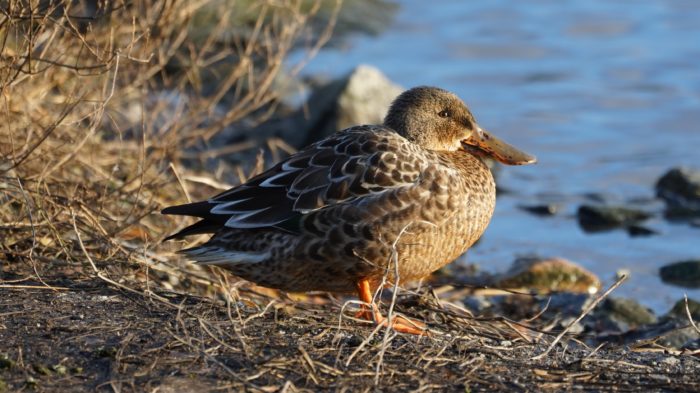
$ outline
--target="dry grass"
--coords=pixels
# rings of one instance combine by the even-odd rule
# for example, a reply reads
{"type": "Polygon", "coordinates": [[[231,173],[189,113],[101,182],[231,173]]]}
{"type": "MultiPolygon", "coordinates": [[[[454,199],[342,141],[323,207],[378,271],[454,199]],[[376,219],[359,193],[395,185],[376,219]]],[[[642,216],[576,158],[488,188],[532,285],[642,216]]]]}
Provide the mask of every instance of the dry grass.
{"type": "MultiPolygon", "coordinates": [[[[126,277],[151,269],[165,270],[168,275],[188,265],[167,266],[170,255],[156,242],[174,226],[154,213],[166,205],[206,196],[223,182],[238,182],[251,170],[259,170],[262,163],[235,168],[220,167],[215,173],[201,171],[211,153],[203,153],[210,145],[232,137],[232,125],[241,120],[257,121],[275,111],[280,74],[296,73],[303,64],[284,64],[291,50],[301,50],[312,56],[329,37],[334,17],[320,29],[309,27],[322,6],[337,12],[340,3],[302,0],[262,1],[208,0],[196,1],[123,1],[109,2],[56,0],[52,1],[8,1],[0,13],[0,45],[3,63],[0,72],[0,232],[0,251],[11,266],[30,267],[37,277],[58,271],[94,273],[88,259],[108,275],[126,277]]],[[[254,141],[233,149],[256,149],[254,141]]]]}

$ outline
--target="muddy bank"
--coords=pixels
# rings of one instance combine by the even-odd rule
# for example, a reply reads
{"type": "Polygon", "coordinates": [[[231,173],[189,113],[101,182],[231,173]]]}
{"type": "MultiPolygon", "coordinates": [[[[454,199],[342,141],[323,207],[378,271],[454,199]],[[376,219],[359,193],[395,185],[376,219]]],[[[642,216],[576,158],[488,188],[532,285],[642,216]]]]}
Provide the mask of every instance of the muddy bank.
{"type": "Polygon", "coordinates": [[[533,322],[530,329],[503,318],[469,317],[446,304],[435,303],[426,295],[421,299],[399,297],[397,310],[428,321],[435,331],[430,337],[393,335],[345,317],[340,321],[342,302],[325,298],[295,302],[285,298],[276,299],[241,287],[239,301],[231,303],[164,291],[149,292],[140,287],[130,291],[112,287],[97,279],[46,280],[54,290],[30,281],[0,289],[0,391],[154,391],[176,392],[233,391],[357,391],[377,388],[382,391],[403,391],[421,389],[428,391],[559,391],[567,389],[631,391],[644,387],[645,391],[697,391],[700,387],[700,358],[675,351],[666,351],[649,341],[640,341],[631,346],[619,347],[611,344],[595,349],[566,338],[540,359],[557,332],[536,333],[545,321],[533,322]]]}

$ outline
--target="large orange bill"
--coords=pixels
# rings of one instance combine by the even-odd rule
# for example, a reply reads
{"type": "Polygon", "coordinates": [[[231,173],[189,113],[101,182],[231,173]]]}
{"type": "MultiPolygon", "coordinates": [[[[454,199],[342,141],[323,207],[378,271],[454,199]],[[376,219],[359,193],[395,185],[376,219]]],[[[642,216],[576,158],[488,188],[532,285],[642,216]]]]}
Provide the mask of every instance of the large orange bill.
{"type": "Polygon", "coordinates": [[[486,156],[494,158],[500,162],[509,165],[522,165],[531,164],[537,162],[536,157],[522,151],[494,136],[481,128],[477,128],[475,132],[473,132],[471,137],[463,141],[466,146],[471,152],[482,156],[486,156]]]}

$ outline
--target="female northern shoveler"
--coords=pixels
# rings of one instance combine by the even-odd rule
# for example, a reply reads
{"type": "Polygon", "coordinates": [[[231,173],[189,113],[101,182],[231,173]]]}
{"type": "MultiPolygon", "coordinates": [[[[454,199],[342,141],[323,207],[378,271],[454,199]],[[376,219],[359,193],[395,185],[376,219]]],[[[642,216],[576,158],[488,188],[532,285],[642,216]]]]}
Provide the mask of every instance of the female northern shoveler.
{"type": "MultiPolygon", "coordinates": [[[[492,157],[505,164],[518,165],[536,162],[535,158],[505,143],[480,128],[464,103],[453,93],[433,87],[417,87],[403,93],[392,103],[383,125],[367,125],[348,128],[311,145],[243,184],[204,201],[166,208],[161,213],[195,216],[202,220],[167,238],[177,238],[193,234],[215,233],[206,244],[181,251],[195,261],[227,268],[238,276],[263,286],[294,292],[316,290],[336,292],[358,291],[361,301],[372,305],[372,312],[363,312],[363,316],[380,324],[387,324],[372,300],[373,290],[386,278],[391,282],[404,282],[426,276],[461,255],[482,235],[492,216],[496,196],[494,178],[480,157],[492,157]]],[[[395,319],[391,326],[398,331],[419,334],[424,330],[406,319],[395,319]]]]}

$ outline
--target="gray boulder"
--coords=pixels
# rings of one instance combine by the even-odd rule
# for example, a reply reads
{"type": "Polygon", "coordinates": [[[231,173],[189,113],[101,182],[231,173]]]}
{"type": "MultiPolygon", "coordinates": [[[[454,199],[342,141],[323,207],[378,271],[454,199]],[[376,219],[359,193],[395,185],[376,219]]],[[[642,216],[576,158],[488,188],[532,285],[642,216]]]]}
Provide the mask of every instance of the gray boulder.
{"type": "Polygon", "coordinates": [[[305,121],[306,138],[303,144],[307,144],[327,136],[339,130],[356,125],[381,123],[391,103],[404,89],[390,81],[381,71],[374,67],[367,65],[360,65],[344,77],[330,82],[322,86],[313,93],[307,102],[308,114],[305,121]]]}

